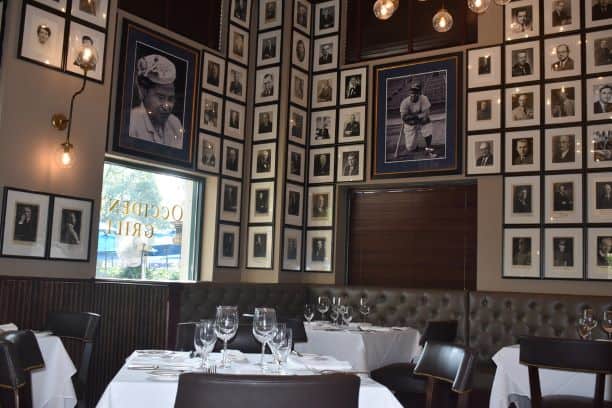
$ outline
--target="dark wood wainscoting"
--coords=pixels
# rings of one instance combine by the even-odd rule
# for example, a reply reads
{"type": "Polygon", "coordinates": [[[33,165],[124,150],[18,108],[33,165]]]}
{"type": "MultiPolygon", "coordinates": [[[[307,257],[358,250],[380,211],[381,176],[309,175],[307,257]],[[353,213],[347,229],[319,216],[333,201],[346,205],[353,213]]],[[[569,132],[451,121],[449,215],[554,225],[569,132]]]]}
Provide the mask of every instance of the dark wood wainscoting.
{"type": "Polygon", "coordinates": [[[348,237],[348,285],[366,285],[409,288],[414,287],[476,290],[477,185],[472,183],[457,183],[395,188],[353,190],[350,194],[350,207],[348,237]]]}

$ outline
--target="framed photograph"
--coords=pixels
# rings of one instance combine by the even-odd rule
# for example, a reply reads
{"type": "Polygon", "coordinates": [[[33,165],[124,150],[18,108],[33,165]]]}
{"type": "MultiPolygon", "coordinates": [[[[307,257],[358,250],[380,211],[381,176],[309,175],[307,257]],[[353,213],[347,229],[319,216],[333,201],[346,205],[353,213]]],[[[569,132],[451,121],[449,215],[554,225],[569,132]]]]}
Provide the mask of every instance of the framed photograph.
{"type": "Polygon", "coordinates": [[[255,144],[252,145],[252,165],[251,178],[256,180],[259,179],[265,179],[274,178],[276,167],[276,142],[271,143],[255,144]]]}
{"type": "Polygon", "coordinates": [[[313,63],[313,72],[335,69],[338,67],[338,60],[339,50],[338,46],[339,36],[335,35],[336,36],[325,37],[314,40],[313,63]]]}
{"type": "Polygon", "coordinates": [[[272,223],[274,213],[275,185],[274,181],[268,181],[264,182],[255,182],[251,183],[250,194],[250,198],[251,202],[250,207],[250,216],[249,222],[254,223],[272,223]]]}
{"type": "Polygon", "coordinates": [[[339,120],[338,143],[360,142],[365,140],[366,112],[366,106],[357,106],[355,107],[350,107],[339,109],[339,120]]]}
{"type": "Polygon", "coordinates": [[[304,187],[290,183],[286,183],[286,192],[285,224],[297,226],[303,226],[303,217],[304,187]]]}
{"type": "Polygon", "coordinates": [[[364,153],[364,144],[358,144],[356,145],[346,145],[338,147],[338,154],[337,161],[338,165],[337,174],[337,182],[361,181],[365,180],[364,175],[365,162],[364,153]]]}
{"type": "Polygon", "coordinates": [[[545,138],[545,168],[547,171],[566,170],[577,170],[582,168],[582,127],[567,127],[563,128],[546,129],[545,138]]]}
{"type": "Polygon", "coordinates": [[[306,236],[306,255],[305,270],[311,272],[332,272],[332,253],[333,249],[332,244],[332,240],[333,230],[308,230],[306,236]]]}
{"type": "Polygon", "coordinates": [[[540,79],[540,46],[539,41],[532,41],[530,42],[523,42],[515,44],[505,45],[506,55],[505,61],[506,67],[506,84],[514,83],[535,81],[540,79]]]}
{"type": "Polygon", "coordinates": [[[306,161],[305,152],[305,148],[296,145],[288,144],[287,147],[287,175],[286,173],[287,180],[293,181],[299,183],[304,183],[305,177],[305,165],[306,161]]]}
{"type": "Polygon", "coordinates": [[[333,226],[334,200],[334,185],[321,186],[309,187],[308,192],[308,200],[307,223],[309,227],[329,227],[333,226]]]}
{"type": "Polygon", "coordinates": [[[50,7],[59,11],[62,13],[66,13],[67,0],[35,0],[35,2],[50,7]]]}
{"type": "Polygon", "coordinates": [[[501,128],[501,90],[495,89],[486,91],[472,92],[468,92],[468,131],[496,129],[501,128]]]}
{"type": "Polygon", "coordinates": [[[92,219],[93,200],[59,196],[54,196],[52,213],[51,232],[49,254],[49,259],[81,261],[88,262],[90,258],[90,242],[92,219]]]}
{"type": "Polygon", "coordinates": [[[220,134],[222,130],[222,119],[223,99],[215,95],[204,92],[202,93],[201,102],[200,128],[210,132],[220,134]]]}
{"type": "Polygon", "coordinates": [[[230,21],[234,23],[238,24],[247,29],[249,28],[250,24],[251,4],[251,0],[230,0],[230,21]]]}
{"type": "Polygon", "coordinates": [[[271,105],[267,105],[255,107],[254,112],[253,141],[275,140],[277,137],[277,128],[278,104],[273,104],[271,105]]]}
{"type": "Polygon", "coordinates": [[[504,230],[503,278],[540,278],[540,228],[535,228],[507,229],[504,230]]]}
{"type": "Polygon", "coordinates": [[[71,14],[72,16],[90,23],[102,28],[106,28],[107,24],[107,18],[109,10],[109,0],[73,0],[72,5],[71,14]]]}
{"type": "Polygon", "coordinates": [[[339,31],[339,25],[340,7],[339,0],[332,0],[323,2],[317,3],[315,7],[315,20],[314,35],[319,36],[333,33],[339,31]]]}
{"type": "Polygon", "coordinates": [[[545,178],[545,221],[547,224],[582,223],[582,198],[583,194],[581,174],[561,174],[559,175],[547,175],[545,178]]]}
{"type": "Polygon", "coordinates": [[[290,228],[284,227],[283,248],[283,258],[282,269],[290,271],[301,271],[302,231],[301,229],[290,228]]]}
{"type": "Polygon", "coordinates": [[[65,18],[61,16],[45,11],[30,4],[26,4],[24,8],[22,30],[20,34],[19,57],[31,61],[39,63],[43,65],[60,69],[62,65],[65,24],[65,18]]]}
{"type": "MultiPolygon", "coordinates": [[[[258,67],[272,64],[278,64],[280,61],[280,55],[282,50],[281,39],[281,29],[258,34],[258,42],[257,65],[258,67]]],[[[271,1],[267,4],[274,4],[276,1],[271,1]]]]}
{"type": "Polygon", "coordinates": [[[546,39],[544,43],[544,62],[545,78],[549,79],[580,75],[582,63],[581,54],[581,43],[580,34],[569,36],[557,37],[546,39]]]}
{"type": "Polygon", "coordinates": [[[585,0],[585,20],[587,28],[603,26],[612,24],[612,12],[609,7],[610,5],[609,0],[585,0]]]}
{"type": "Polygon", "coordinates": [[[505,224],[540,224],[540,180],[539,176],[526,176],[524,177],[505,177],[505,183],[504,206],[504,214],[505,224]]]}
{"type": "Polygon", "coordinates": [[[310,39],[304,35],[299,32],[294,30],[292,33],[292,64],[300,68],[305,71],[309,71],[310,57],[310,39]]]}
{"type": "Polygon", "coordinates": [[[220,164],[221,140],[219,137],[201,132],[199,134],[197,170],[207,171],[215,173],[219,173],[220,164]]]}
{"type": "Polygon", "coordinates": [[[313,85],[311,106],[313,109],[336,106],[337,98],[337,75],[335,71],[330,73],[314,75],[313,78],[313,85]]]}
{"type": "Polygon", "coordinates": [[[498,133],[475,135],[469,135],[467,138],[467,176],[476,175],[501,174],[501,164],[502,152],[501,135],[498,133]]]}
{"type": "Polygon", "coordinates": [[[223,142],[224,153],[223,151],[223,164],[222,173],[223,175],[242,179],[243,169],[243,144],[226,139],[223,142]]]}
{"type": "Polygon", "coordinates": [[[317,111],[312,112],[311,121],[311,127],[310,146],[325,145],[334,144],[336,140],[336,109],[329,109],[331,110],[317,111]]]}
{"type": "Polygon", "coordinates": [[[278,27],[282,24],[283,9],[282,6],[283,2],[280,0],[259,0],[259,29],[260,31],[278,27]]]}
{"type": "Polygon", "coordinates": [[[587,164],[589,168],[605,168],[612,167],[612,125],[607,124],[587,126],[587,164]]]}
{"type": "Polygon", "coordinates": [[[612,76],[607,77],[600,77],[589,79],[588,78],[586,88],[587,100],[587,120],[609,120],[612,116],[612,76]]]}
{"type": "Polygon", "coordinates": [[[598,280],[608,280],[612,279],[612,228],[588,228],[587,262],[588,266],[587,279],[598,280]]]}
{"type": "Polygon", "coordinates": [[[425,59],[375,67],[374,128],[373,127],[374,155],[372,170],[372,178],[421,176],[447,174],[455,174],[461,172],[462,140],[463,129],[461,121],[462,111],[457,109],[465,104],[461,88],[462,52],[425,59]]]}
{"type": "Polygon", "coordinates": [[[247,268],[254,269],[272,269],[273,259],[273,226],[250,226],[248,229],[248,240],[247,263],[247,268]]]}
{"type": "Polygon", "coordinates": [[[311,6],[310,1],[304,0],[294,0],[294,8],[293,27],[299,29],[306,34],[310,35],[311,17],[311,6]]]}
{"type": "Polygon", "coordinates": [[[224,126],[224,135],[235,138],[235,139],[244,140],[245,110],[245,106],[237,103],[232,102],[228,100],[225,104],[225,113],[224,117],[225,121],[224,126]]]}
{"type": "Polygon", "coordinates": [[[255,104],[277,101],[279,97],[279,84],[280,66],[262,69],[256,71],[256,79],[255,104]]]}
{"type": "Polygon", "coordinates": [[[506,127],[513,127],[534,126],[540,124],[540,89],[539,85],[528,86],[512,88],[506,88],[506,127]]]}
{"type": "Polygon", "coordinates": [[[233,98],[241,102],[246,102],[247,80],[248,74],[247,69],[232,63],[228,61],[228,79],[226,87],[226,96],[233,98]]]}
{"type": "Polygon", "coordinates": [[[536,172],[540,170],[540,130],[509,132],[505,134],[505,171],[509,173],[512,172],[536,172]]]}
{"type": "Polygon", "coordinates": [[[334,179],[334,165],[335,157],[334,146],[325,148],[310,149],[309,176],[309,184],[316,183],[333,183],[334,179]]]}
{"type": "Polygon", "coordinates": [[[580,8],[580,0],[553,0],[549,1],[545,1],[543,10],[544,18],[544,34],[551,34],[568,32],[580,29],[580,19],[581,15],[580,8]]]}
{"type": "Polygon", "coordinates": [[[113,138],[113,150],[189,167],[192,163],[193,148],[197,126],[197,92],[199,92],[198,78],[200,74],[199,61],[199,51],[124,19],[122,33],[122,46],[119,53],[120,65],[125,68],[118,71],[115,111],[115,126],[113,138]],[[147,96],[161,93],[172,102],[164,105],[154,104],[157,99],[147,96]]]}
{"type": "Polygon", "coordinates": [[[544,278],[553,279],[583,279],[583,230],[580,228],[545,228],[544,269],[544,278]]]}
{"type": "Polygon", "coordinates": [[[342,105],[358,103],[366,103],[367,83],[367,67],[345,70],[340,72],[340,104],[342,105]]]}
{"type": "Polygon", "coordinates": [[[301,145],[305,145],[305,138],[307,126],[307,112],[299,107],[290,104],[289,109],[289,130],[288,140],[301,145]]]}
{"type": "Polygon", "coordinates": [[[309,83],[307,74],[292,67],[291,72],[291,91],[290,102],[298,105],[306,109],[308,102],[308,87],[309,83]]]}
{"type": "Polygon", "coordinates": [[[539,36],[540,32],[539,27],[539,1],[535,0],[519,0],[511,2],[504,7],[505,11],[505,37],[506,41],[521,39],[532,37],[539,36]]]}
{"type": "Polygon", "coordinates": [[[243,30],[236,26],[230,24],[228,30],[229,34],[228,47],[228,58],[229,58],[243,65],[248,65],[249,38],[249,34],[247,31],[243,30]]]}
{"type": "Polygon", "coordinates": [[[221,183],[221,202],[219,218],[222,221],[226,221],[240,223],[241,207],[241,201],[242,183],[238,181],[222,178],[221,183]]]}
{"type": "Polygon", "coordinates": [[[45,194],[5,187],[4,194],[2,221],[2,241],[1,256],[33,258],[44,258],[46,254],[48,225],[49,221],[51,196],[45,194]]]}
{"type": "Polygon", "coordinates": [[[468,88],[475,88],[489,86],[498,86],[501,82],[502,77],[501,74],[502,62],[501,55],[501,46],[492,46],[494,47],[479,48],[468,50],[467,54],[468,62],[467,68],[468,78],[468,88]]]}
{"type": "Polygon", "coordinates": [[[600,31],[590,32],[586,34],[586,72],[590,74],[603,72],[612,71],[612,30],[600,31]]]}
{"type": "Polygon", "coordinates": [[[240,230],[240,226],[236,225],[223,224],[219,223],[218,228],[217,255],[217,267],[237,268],[239,263],[239,252],[240,230]]]}
{"type": "Polygon", "coordinates": [[[66,70],[82,77],[83,71],[77,64],[82,64],[83,58],[83,54],[82,47],[87,46],[91,48],[93,53],[90,59],[92,67],[87,73],[87,78],[91,78],[103,83],[104,76],[105,56],[105,44],[106,36],[104,32],[92,29],[72,21],[70,25],[70,30],[68,48],[68,54],[66,64],[66,70]]]}
{"type": "Polygon", "coordinates": [[[587,193],[588,211],[588,223],[610,223],[612,219],[612,172],[606,172],[604,173],[592,173],[588,174],[588,189],[587,193]]]}
{"type": "Polygon", "coordinates": [[[545,116],[546,124],[554,124],[574,122],[580,122],[582,119],[582,105],[581,80],[567,82],[549,83],[545,84],[546,101],[545,116]]]}
{"type": "Polygon", "coordinates": [[[225,87],[225,69],[226,63],[224,59],[208,52],[205,52],[203,57],[202,86],[205,90],[217,93],[222,95],[225,87]]]}

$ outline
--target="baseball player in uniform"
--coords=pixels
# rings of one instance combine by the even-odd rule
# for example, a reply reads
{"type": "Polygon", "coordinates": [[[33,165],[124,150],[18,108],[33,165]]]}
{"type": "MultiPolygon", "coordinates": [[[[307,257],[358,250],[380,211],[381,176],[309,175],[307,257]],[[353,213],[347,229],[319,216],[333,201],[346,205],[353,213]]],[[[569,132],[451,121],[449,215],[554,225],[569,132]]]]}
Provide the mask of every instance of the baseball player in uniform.
{"type": "MultiPolygon", "coordinates": [[[[421,94],[422,87],[420,83],[412,83],[409,95],[400,103],[400,113],[403,124],[402,129],[406,150],[410,152],[415,151],[417,147],[418,136],[422,136],[426,142],[425,152],[431,157],[435,157],[434,150],[431,146],[433,129],[429,114],[431,104],[427,96],[421,94]]],[[[395,154],[397,158],[399,151],[399,146],[401,138],[400,134],[395,154]]]]}

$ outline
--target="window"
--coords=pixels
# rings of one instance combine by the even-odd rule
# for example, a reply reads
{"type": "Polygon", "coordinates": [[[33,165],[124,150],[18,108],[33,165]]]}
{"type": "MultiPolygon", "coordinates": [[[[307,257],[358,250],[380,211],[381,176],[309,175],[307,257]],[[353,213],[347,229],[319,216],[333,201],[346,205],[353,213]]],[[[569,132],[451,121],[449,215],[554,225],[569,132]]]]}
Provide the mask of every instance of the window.
{"type": "Polygon", "coordinates": [[[109,278],[149,280],[193,280],[195,275],[200,232],[199,219],[203,182],[173,175],[107,162],[104,166],[104,172],[98,242],[96,278],[109,278]]]}

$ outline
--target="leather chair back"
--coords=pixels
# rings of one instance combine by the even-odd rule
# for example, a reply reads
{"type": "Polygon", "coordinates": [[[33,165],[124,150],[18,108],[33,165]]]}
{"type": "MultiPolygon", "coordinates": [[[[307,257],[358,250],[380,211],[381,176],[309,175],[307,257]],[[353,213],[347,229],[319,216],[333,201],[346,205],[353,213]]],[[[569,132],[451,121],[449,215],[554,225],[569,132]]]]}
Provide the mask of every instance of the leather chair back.
{"type": "Polygon", "coordinates": [[[470,388],[472,371],[475,363],[475,356],[473,352],[466,348],[455,344],[432,342],[428,342],[424,347],[423,351],[414,369],[414,373],[418,375],[422,375],[452,384],[451,388],[454,392],[461,393],[469,392],[470,388]]]}
{"type": "Polygon", "coordinates": [[[175,408],[191,408],[197,406],[212,408],[313,408],[357,408],[360,380],[356,375],[340,374],[297,376],[274,376],[206,374],[189,373],[180,375],[175,408]]]}
{"type": "Polygon", "coordinates": [[[458,322],[455,320],[449,320],[447,321],[428,321],[422,336],[421,337],[419,343],[421,346],[430,341],[448,343],[452,343],[455,341],[457,334],[458,322]]]}
{"type": "Polygon", "coordinates": [[[195,347],[194,340],[195,328],[196,322],[184,322],[177,325],[177,337],[175,345],[175,351],[194,351],[195,347]]]}
{"type": "Polygon", "coordinates": [[[17,352],[14,345],[6,341],[0,341],[0,407],[15,408],[19,406],[19,389],[25,385],[27,378],[23,370],[17,357],[17,352]]]}
{"type": "Polygon", "coordinates": [[[304,325],[303,320],[295,318],[285,319],[286,326],[292,330],[292,335],[293,343],[303,343],[307,342],[307,336],[304,325]]]}
{"type": "MultiPolygon", "coordinates": [[[[240,324],[236,334],[228,343],[228,349],[233,349],[238,350],[244,353],[261,353],[262,344],[255,338],[252,332],[252,324],[240,324]]],[[[223,349],[223,341],[218,338],[213,351],[219,351],[223,349]]],[[[266,346],[266,353],[269,353],[269,350],[266,346]]]]}
{"type": "Polygon", "coordinates": [[[28,330],[19,330],[0,334],[0,342],[4,341],[12,344],[15,352],[16,359],[24,373],[25,379],[24,387],[20,387],[17,397],[19,401],[19,406],[28,407],[32,407],[32,398],[31,375],[32,370],[43,368],[45,365],[38,343],[33,332],[28,330]]]}

